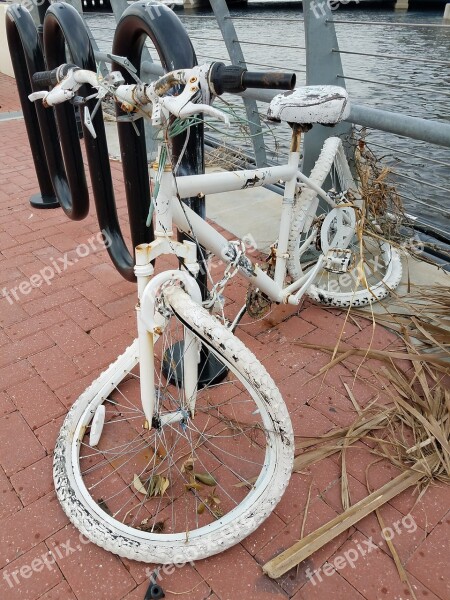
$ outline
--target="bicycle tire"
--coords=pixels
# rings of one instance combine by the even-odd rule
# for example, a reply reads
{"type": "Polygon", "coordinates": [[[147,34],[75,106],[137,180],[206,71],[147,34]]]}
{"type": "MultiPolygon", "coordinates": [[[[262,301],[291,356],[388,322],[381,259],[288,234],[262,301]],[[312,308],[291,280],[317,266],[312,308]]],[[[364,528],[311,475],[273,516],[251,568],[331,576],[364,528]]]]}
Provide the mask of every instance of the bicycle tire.
{"type": "MultiPolygon", "coordinates": [[[[308,296],[318,303],[333,307],[365,306],[382,299],[399,285],[402,275],[402,265],[399,252],[386,242],[379,244],[377,251],[382,260],[384,266],[380,269],[381,273],[369,284],[360,289],[339,289],[339,282],[333,290],[325,289],[318,284],[323,272],[317,276],[306,292],[308,296]]],[[[299,252],[299,242],[309,229],[318,209],[319,201],[316,193],[310,188],[305,187],[301,194],[301,202],[296,203],[291,224],[288,251],[289,257],[287,263],[288,272],[295,281],[304,275],[304,270],[299,252]]],[[[340,189],[357,191],[357,186],[354,180],[340,139],[336,137],[330,137],[325,142],[313,169],[309,177],[313,182],[322,187],[329,174],[334,170],[339,182],[340,189]]]]}
{"type": "MultiPolygon", "coordinates": [[[[193,530],[171,533],[137,530],[107,514],[92,497],[82,476],[80,449],[87,425],[99,404],[113,397],[109,389],[117,387],[127,373],[131,371],[138,361],[137,340],[82,394],[69,411],[61,430],[54,450],[54,481],[58,499],[70,520],[89,540],[111,552],[130,559],[163,564],[169,564],[202,559],[222,551],[237,543],[253,531],[272,511],[287,487],[292,468],[294,444],[291,423],[285,404],[273,381],[252,353],[227,329],[218,320],[197,304],[178,286],[171,286],[162,292],[172,311],[170,319],[174,318],[196,335],[231,371],[237,381],[241,381],[258,410],[249,412],[244,400],[239,400],[243,412],[259,416],[267,427],[258,438],[265,438],[266,444],[261,472],[250,489],[229,484],[233,494],[247,494],[236,506],[225,498],[233,508],[225,515],[216,517],[212,522],[193,530]]],[[[206,435],[213,455],[218,454],[215,444],[221,443],[219,434],[214,429],[214,436],[206,435]]],[[[217,494],[222,493],[219,475],[217,479],[217,494]]],[[[178,501],[173,491],[172,513],[178,501]]],[[[98,462],[88,469],[101,470],[98,462]]],[[[189,490],[189,498],[198,494],[189,490]]],[[[241,437],[240,442],[247,446],[245,438],[241,437]]],[[[200,408],[195,409],[201,419],[200,408]]],[[[203,450],[206,444],[196,450],[203,450]]]]}

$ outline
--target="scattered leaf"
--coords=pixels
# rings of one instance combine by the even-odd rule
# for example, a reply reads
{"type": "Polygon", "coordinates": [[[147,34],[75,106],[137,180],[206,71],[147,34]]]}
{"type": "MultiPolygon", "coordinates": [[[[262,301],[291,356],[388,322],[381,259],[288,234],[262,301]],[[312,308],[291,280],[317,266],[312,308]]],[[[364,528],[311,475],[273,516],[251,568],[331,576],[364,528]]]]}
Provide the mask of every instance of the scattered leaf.
{"type": "Polygon", "coordinates": [[[206,507],[205,503],[201,503],[197,508],[197,514],[201,515],[205,511],[205,507],[206,507]]]}
{"type": "Polygon", "coordinates": [[[140,493],[147,495],[147,490],[141,481],[138,475],[134,474],[133,479],[133,487],[140,493]]]}
{"type": "Polygon", "coordinates": [[[135,474],[133,480],[133,486],[138,492],[143,494],[149,497],[163,496],[170,484],[169,479],[161,475],[154,475],[150,478],[148,482],[147,487],[143,484],[138,475],[135,474]]]}
{"type": "Polygon", "coordinates": [[[161,475],[153,475],[149,481],[148,494],[151,497],[159,496],[163,496],[165,492],[169,486],[169,479],[161,475]]]}
{"type": "Polygon", "coordinates": [[[190,458],[185,461],[184,462],[181,467],[181,472],[183,473],[187,471],[192,471],[193,469],[194,463],[194,459],[192,458],[190,458]]]}
{"type": "Polygon", "coordinates": [[[202,488],[202,486],[198,483],[197,483],[193,480],[186,484],[185,485],[185,489],[188,490],[201,490],[202,488]]]}
{"type": "Polygon", "coordinates": [[[213,476],[208,473],[193,473],[193,477],[198,481],[199,481],[205,485],[212,487],[217,485],[217,481],[215,480],[213,476]]]}

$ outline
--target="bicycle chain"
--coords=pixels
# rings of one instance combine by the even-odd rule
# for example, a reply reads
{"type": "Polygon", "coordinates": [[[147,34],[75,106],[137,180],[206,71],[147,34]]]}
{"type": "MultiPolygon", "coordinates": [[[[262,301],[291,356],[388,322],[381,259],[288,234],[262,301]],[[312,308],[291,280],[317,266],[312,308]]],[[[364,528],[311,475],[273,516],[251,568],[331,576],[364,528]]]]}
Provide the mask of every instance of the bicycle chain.
{"type": "Polygon", "coordinates": [[[214,307],[215,304],[222,294],[228,282],[238,273],[240,260],[245,253],[245,244],[241,241],[232,241],[228,243],[236,248],[235,257],[229,263],[225,269],[222,279],[214,285],[210,291],[207,299],[203,302],[203,306],[208,310],[214,307]]]}

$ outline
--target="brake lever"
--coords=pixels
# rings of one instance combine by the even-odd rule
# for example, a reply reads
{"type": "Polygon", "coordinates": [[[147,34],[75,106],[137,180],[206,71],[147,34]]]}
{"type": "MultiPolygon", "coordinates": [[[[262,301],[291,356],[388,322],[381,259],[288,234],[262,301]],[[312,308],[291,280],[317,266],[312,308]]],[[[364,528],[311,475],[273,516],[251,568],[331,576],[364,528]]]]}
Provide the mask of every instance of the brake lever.
{"type": "Polygon", "coordinates": [[[86,105],[84,111],[84,124],[86,128],[87,128],[93,138],[96,139],[97,137],[92,121],[92,119],[94,115],[91,116],[89,109],[86,105]]]}
{"type": "Polygon", "coordinates": [[[136,67],[125,57],[120,56],[109,53],[107,53],[107,57],[124,68],[138,84],[143,84],[142,80],[138,76],[136,67]]]}
{"type": "Polygon", "coordinates": [[[228,128],[230,125],[230,120],[227,114],[206,104],[196,103],[190,101],[186,103],[180,108],[178,100],[181,97],[166,97],[161,100],[161,104],[171,113],[183,119],[196,114],[201,113],[214,117],[224,122],[228,128]]]}
{"type": "Polygon", "coordinates": [[[28,98],[31,102],[35,102],[35,101],[40,99],[44,99],[48,93],[48,91],[37,91],[39,92],[34,92],[30,94],[29,94],[28,98]]]}

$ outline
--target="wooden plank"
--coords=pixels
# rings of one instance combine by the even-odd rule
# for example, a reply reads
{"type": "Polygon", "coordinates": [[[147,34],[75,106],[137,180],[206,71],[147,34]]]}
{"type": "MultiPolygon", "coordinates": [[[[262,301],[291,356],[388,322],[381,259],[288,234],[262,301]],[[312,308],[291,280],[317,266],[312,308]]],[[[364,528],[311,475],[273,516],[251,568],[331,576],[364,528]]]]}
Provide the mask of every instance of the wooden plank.
{"type": "Polygon", "coordinates": [[[271,578],[278,578],[315,552],[328,542],[332,540],[391,499],[419,481],[424,475],[424,471],[414,471],[410,470],[403,473],[351,507],[346,511],[310,534],[262,566],[264,572],[271,578]]]}

